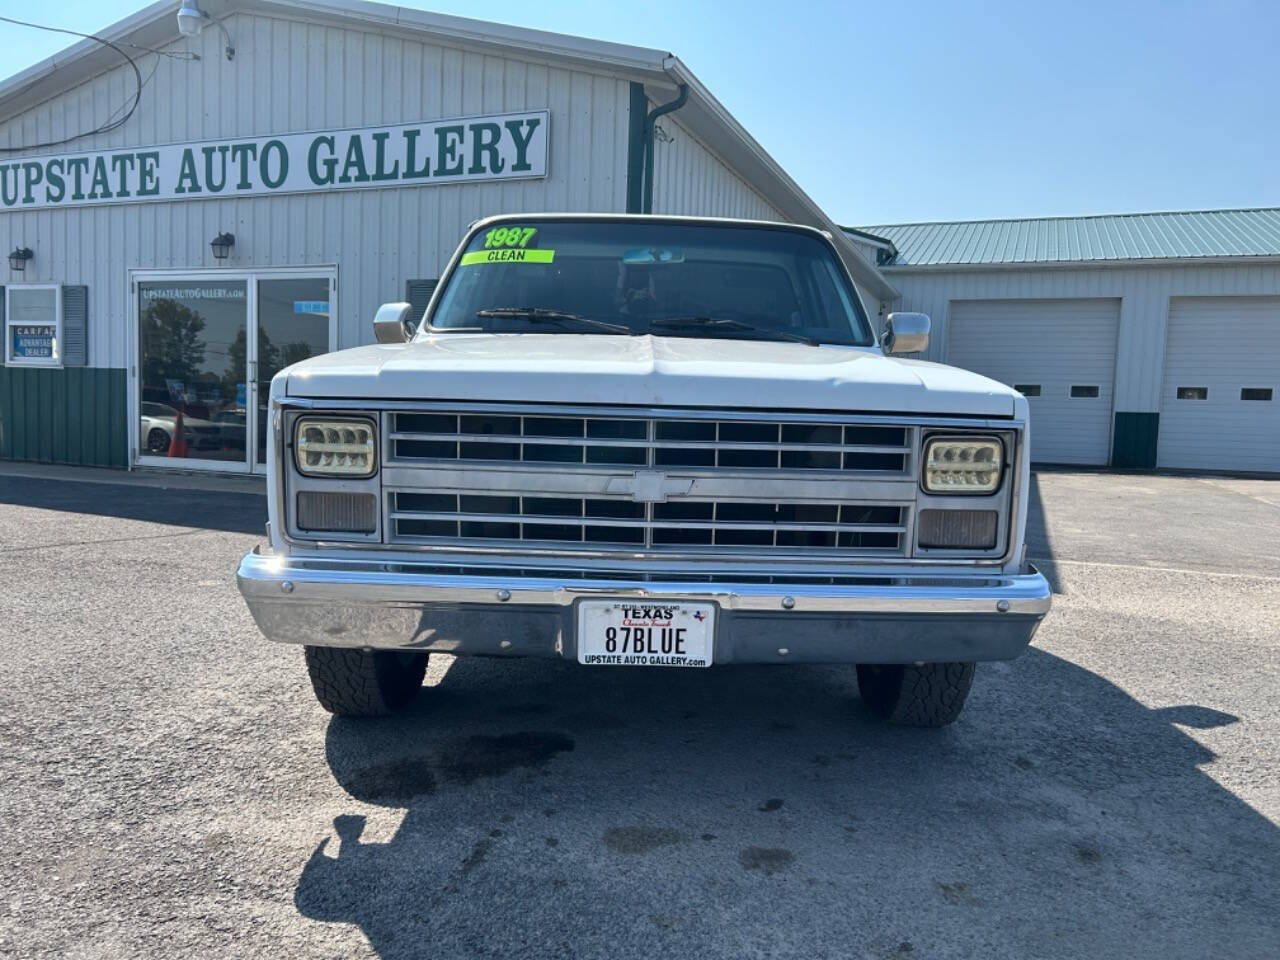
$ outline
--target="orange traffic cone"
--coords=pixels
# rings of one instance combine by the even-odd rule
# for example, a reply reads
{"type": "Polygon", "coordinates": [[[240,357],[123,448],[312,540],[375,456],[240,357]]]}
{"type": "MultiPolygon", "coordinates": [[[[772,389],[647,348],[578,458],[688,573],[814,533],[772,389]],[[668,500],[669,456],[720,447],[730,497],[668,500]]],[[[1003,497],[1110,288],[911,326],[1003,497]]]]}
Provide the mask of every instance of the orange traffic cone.
{"type": "Polygon", "coordinates": [[[168,450],[168,457],[187,458],[188,450],[185,435],[183,411],[179,409],[176,417],[173,436],[170,442],[168,450]]]}

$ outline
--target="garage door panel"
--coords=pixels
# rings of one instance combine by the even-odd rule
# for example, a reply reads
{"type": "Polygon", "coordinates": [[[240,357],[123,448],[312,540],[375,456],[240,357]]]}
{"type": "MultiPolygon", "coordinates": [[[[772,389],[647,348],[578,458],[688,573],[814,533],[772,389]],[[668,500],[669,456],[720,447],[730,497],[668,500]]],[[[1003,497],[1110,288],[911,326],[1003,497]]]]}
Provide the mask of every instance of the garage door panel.
{"type": "Polygon", "coordinates": [[[1108,463],[1119,303],[1115,298],[1090,300],[1041,300],[953,301],[950,306],[947,361],[1012,386],[1040,386],[1040,396],[1028,396],[1032,425],[1032,459],[1041,462],[1095,465],[1108,463]],[[1072,386],[1097,387],[1098,397],[1071,397],[1072,386]]]}
{"type": "Polygon", "coordinates": [[[1280,471],[1280,297],[1230,297],[1222,298],[1175,298],[1170,301],[1158,450],[1158,465],[1175,468],[1280,471]],[[1272,389],[1271,400],[1243,400],[1242,388],[1272,389]],[[1206,399],[1179,399],[1179,387],[1208,390],[1206,399]]]}

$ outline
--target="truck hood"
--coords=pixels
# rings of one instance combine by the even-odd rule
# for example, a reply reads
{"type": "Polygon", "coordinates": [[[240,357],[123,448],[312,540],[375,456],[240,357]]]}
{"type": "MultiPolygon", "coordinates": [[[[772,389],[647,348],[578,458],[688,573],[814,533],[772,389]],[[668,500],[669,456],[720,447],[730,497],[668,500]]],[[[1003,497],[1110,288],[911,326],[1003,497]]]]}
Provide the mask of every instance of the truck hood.
{"type": "Polygon", "coordinates": [[[301,362],[283,371],[287,396],[319,399],[475,401],[815,410],[1008,417],[1014,413],[1014,392],[1000,383],[963,370],[921,361],[887,357],[874,349],[784,342],[642,336],[630,337],[569,334],[458,334],[427,335],[407,344],[379,344],[334,352],[301,362]]]}

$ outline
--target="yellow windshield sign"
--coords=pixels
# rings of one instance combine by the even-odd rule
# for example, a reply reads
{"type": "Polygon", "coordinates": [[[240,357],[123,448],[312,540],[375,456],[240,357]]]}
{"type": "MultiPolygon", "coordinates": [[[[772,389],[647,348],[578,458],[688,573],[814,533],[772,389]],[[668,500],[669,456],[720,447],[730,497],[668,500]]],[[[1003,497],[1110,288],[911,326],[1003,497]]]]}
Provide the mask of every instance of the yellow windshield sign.
{"type": "Polygon", "coordinates": [[[460,262],[460,266],[466,266],[487,263],[553,263],[555,250],[513,248],[515,249],[498,249],[474,251],[463,255],[460,262]]]}

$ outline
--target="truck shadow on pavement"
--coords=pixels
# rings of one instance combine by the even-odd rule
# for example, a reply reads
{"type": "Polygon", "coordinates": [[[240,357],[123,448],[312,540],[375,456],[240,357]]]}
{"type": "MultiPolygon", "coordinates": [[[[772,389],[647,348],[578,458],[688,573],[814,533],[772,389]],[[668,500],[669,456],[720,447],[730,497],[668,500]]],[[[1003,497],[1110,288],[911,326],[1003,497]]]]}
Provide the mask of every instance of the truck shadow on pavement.
{"type": "Polygon", "coordinates": [[[327,761],[338,784],[356,801],[376,807],[338,816],[301,870],[294,901],[306,918],[357,925],[381,958],[484,956],[846,957],[1275,956],[1277,891],[1280,887],[1280,830],[1199,769],[1215,757],[1194,735],[1238,719],[1197,705],[1149,709],[1094,673],[1034,648],[1017,662],[981,667],[966,714],[949,730],[925,731],[886,728],[861,706],[851,667],[729,667],[706,671],[592,671],[552,661],[456,661],[405,716],[370,722],[331,719],[326,736],[327,761]]]}
{"type": "Polygon", "coordinates": [[[1028,514],[1025,537],[1027,557],[1033,558],[1033,562],[1048,581],[1053,593],[1059,595],[1064,593],[1064,587],[1058,574],[1053,543],[1048,531],[1045,506],[1041,490],[1040,477],[1037,472],[1032,472],[1028,493],[1028,514]]]}

